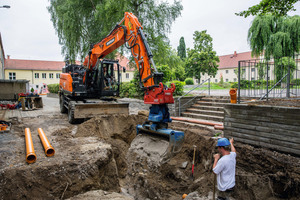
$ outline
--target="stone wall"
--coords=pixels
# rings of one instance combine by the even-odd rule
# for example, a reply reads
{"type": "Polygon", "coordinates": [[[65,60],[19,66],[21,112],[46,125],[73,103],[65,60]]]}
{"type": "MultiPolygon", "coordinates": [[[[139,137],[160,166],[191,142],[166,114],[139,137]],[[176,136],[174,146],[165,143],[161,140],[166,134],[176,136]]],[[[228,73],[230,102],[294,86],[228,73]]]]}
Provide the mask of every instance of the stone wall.
{"type": "Polygon", "coordinates": [[[263,147],[300,156],[300,107],[284,107],[261,105],[233,104],[229,104],[224,107],[224,136],[228,138],[233,137],[236,141],[260,147],[263,147]]]}

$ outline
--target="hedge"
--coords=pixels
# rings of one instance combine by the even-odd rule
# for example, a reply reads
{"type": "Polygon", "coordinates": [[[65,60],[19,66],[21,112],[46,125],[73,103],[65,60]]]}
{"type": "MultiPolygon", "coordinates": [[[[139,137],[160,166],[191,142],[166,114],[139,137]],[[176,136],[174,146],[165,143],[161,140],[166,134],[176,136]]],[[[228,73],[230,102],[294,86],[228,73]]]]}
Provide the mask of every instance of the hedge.
{"type": "Polygon", "coordinates": [[[52,93],[58,93],[59,89],[59,84],[49,84],[48,86],[47,84],[48,90],[51,94],[52,93]]]}

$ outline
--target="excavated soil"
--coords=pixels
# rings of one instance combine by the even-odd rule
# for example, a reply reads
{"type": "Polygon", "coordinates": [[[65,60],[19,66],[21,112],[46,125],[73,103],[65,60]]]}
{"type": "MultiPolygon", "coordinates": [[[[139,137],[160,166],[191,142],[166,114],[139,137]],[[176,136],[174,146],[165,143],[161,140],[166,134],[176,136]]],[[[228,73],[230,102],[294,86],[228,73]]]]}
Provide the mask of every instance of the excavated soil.
{"type": "MultiPolygon", "coordinates": [[[[212,199],[213,183],[212,165],[216,142],[210,130],[182,123],[172,123],[171,128],[177,130],[185,131],[185,141],[180,151],[172,154],[164,154],[170,144],[160,138],[143,135],[136,136],[136,125],[144,122],[147,117],[140,115],[131,115],[107,116],[91,119],[79,125],[71,125],[67,123],[67,118],[64,114],[35,118],[25,118],[14,122],[12,132],[7,134],[0,134],[0,199],[116,199],[167,199],[171,200],[180,199],[183,193],[194,195],[193,199],[212,199]],[[24,127],[31,128],[37,156],[37,161],[33,164],[27,164],[25,160],[24,127]],[[36,128],[43,128],[56,152],[55,157],[46,157],[36,132],[36,128]],[[193,178],[191,173],[194,145],[196,145],[195,170],[193,178]]],[[[257,199],[300,199],[300,158],[238,143],[236,146],[237,152],[236,189],[234,193],[234,199],[252,200],[257,199]]]]}

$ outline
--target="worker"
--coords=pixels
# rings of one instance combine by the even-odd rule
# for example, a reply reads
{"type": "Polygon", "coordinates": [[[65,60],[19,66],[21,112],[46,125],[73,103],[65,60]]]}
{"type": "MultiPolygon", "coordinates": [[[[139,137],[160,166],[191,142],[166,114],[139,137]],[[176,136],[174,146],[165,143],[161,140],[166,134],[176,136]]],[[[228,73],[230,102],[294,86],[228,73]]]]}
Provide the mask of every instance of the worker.
{"type": "Polygon", "coordinates": [[[103,72],[105,80],[104,81],[105,87],[109,87],[109,89],[112,89],[112,85],[113,77],[111,76],[110,75],[108,71],[106,66],[104,67],[103,68],[103,72]]]}
{"type": "Polygon", "coordinates": [[[232,193],[235,185],[235,179],[236,157],[236,152],[235,148],[233,144],[234,142],[233,138],[230,139],[230,141],[226,138],[220,138],[217,143],[217,146],[219,153],[214,155],[214,158],[213,171],[217,176],[218,193],[218,197],[217,200],[228,200],[232,193]]]}

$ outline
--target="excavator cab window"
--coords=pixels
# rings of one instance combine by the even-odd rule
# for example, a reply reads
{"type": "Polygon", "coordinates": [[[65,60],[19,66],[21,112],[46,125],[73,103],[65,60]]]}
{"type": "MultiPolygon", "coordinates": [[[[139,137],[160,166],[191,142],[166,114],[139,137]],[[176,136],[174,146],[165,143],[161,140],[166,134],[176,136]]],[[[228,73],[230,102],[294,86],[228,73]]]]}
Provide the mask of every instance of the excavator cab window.
{"type": "Polygon", "coordinates": [[[117,80],[120,80],[115,76],[118,74],[115,74],[114,69],[115,68],[117,64],[116,63],[108,62],[103,61],[102,64],[102,74],[103,86],[103,90],[114,91],[118,90],[118,84],[117,80]]]}

